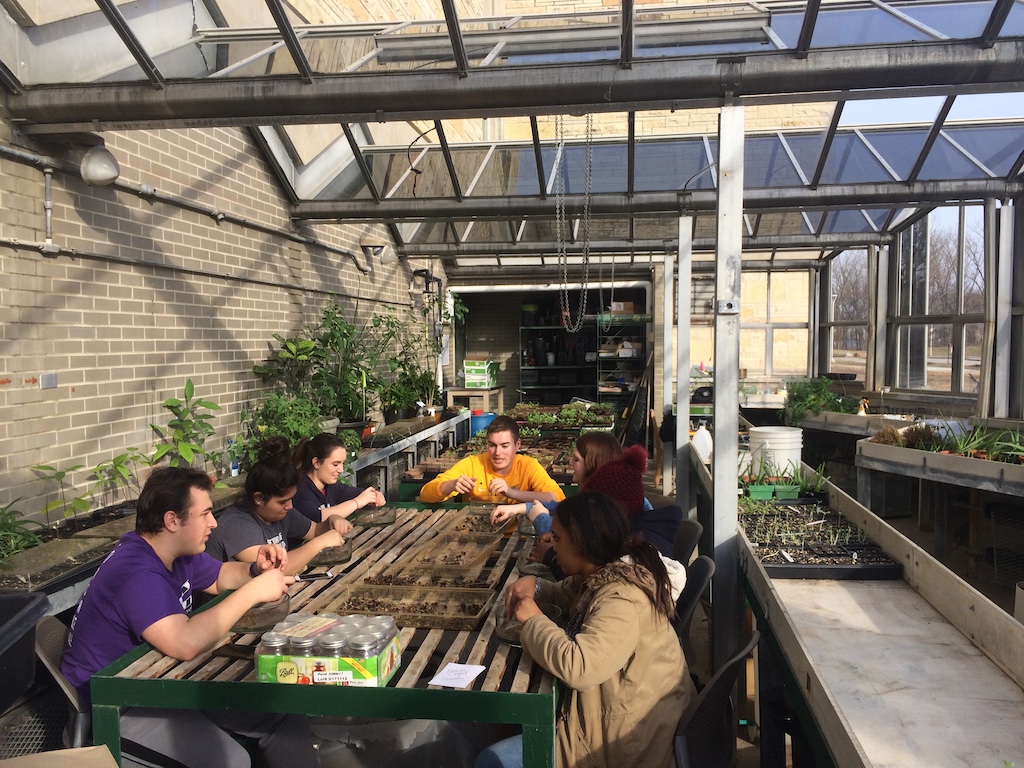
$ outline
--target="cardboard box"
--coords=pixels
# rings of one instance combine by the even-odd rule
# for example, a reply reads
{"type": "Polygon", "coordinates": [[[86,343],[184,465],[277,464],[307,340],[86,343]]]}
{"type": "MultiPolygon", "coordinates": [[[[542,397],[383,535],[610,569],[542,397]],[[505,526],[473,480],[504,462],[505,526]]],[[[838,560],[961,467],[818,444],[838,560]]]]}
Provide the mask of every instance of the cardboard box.
{"type": "Polygon", "coordinates": [[[610,310],[611,314],[624,315],[630,315],[634,314],[634,302],[616,301],[612,301],[610,305],[610,310]]]}
{"type": "Polygon", "coordinates": [[[472,359],[466,358],[463,363],[463,370],[467,375],[488,375],[492,373],[496,375],[498,368],[498,364],[488,359],[472,359]]]}
{"type": "Polygon", "coordinates": [[[261,682],[285,684],[314,684],[359,687],[384,687],[401,666],[401,652],[399,638],[397,634],[378,655],[368,658],[274,655],[256,655],[257,680],[261,682]]]}
{"type": "Polygon", "coordinates": [[[0,761],[0,765],[4,768],[117,768],[117,764],[105,745],[50,751],[18,757],[0,761]]]}
{"type": "Polygon", "coordinates": [[[491,372],[483,373],[465,373],[465,388],[481,388],[483,389],[497,387],[497,366],[491,372]]]}

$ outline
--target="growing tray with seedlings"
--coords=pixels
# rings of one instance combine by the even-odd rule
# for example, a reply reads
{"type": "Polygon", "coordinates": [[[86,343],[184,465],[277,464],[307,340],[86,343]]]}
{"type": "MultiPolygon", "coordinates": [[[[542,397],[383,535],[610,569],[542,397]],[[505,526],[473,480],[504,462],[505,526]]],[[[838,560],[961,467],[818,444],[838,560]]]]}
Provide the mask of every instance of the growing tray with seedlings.
{"type": "Polygon", "coordinates": [[[367,507],[360,509],[353,513],[347,518],[349,522],[356,526],[365,527],[372,527],[389,525],[395,522],[397,518],[397,508],[390,506],[385,506],[381,507],[367,507]]]}
{"type": "Polygon", "coordinates": [[[835,579],[902,579],[902,566],[893,560],[861,531],[840,514],[824,504],[787,504],[783,502],[761,501],[744,498],[739,500],[739,522],[768,574],[774,578],[835,579]]]}
{"type": "Polygon", "coordinates": [[[478,567],[469,569],[437,567],[431,568],[412,566],[397,566],[380,573],[365,576],[363,584],[378,586],[424,587],[487,589],[494,589],[503,574],[503,569],[495,567],[478,567]]]}
{"type": "Polygon", "coordinates": [[[491,524],[490,517],[496,505],[480,504],[471,504],[449,514],[450,521],[446,527],[447,531],[455,533],[496,534],[506,535],[512,533],[517,522],[515,518],[496,526],[491,524]]]}
{"type": "Polygon", "coordinates": [[[392,587],[369,585],[355,585],[341,589],[337,596],[324,610],[337,613],[360,613],[372,615],[392,615],[399,626],[460,630],[471,630],[479,627],[495,598],[496,592],[491,589],[472,589],[409,587],[392,587]]]}
{"type": "Polygon", "coordinates": [[[428,543],[411,561],[421,566],[445,566],[469,568],[481,565],[489,558],[503,538],[501,534],[468,533],[443,531],[433,541],[428,543]]]}

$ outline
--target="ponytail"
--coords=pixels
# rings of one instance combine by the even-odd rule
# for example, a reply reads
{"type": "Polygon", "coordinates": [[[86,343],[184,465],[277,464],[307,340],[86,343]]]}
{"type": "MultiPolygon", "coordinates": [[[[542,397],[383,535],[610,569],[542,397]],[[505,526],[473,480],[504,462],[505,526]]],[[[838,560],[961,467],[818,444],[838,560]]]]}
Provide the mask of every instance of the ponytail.
{"type": "Polygon", "coordinates": [[[655,582],[656,590],[653,602],[656,609],[671,620],[675,615],[675,603],[672,597],[670,580],[668,572],[657,549],[639,534],[635,534],[625,541],[624,548],[624,553],[636,564],[650,572],[655,582]]]}

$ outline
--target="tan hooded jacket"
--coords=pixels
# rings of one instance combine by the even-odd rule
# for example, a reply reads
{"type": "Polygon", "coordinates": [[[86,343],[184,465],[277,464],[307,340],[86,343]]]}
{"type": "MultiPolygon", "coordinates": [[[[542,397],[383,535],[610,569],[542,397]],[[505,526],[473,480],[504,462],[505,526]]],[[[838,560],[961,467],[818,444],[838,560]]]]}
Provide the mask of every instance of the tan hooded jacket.
{"type": "Polygon", "coordinates": [[[556,603],[568,617],[569,632],[578,627],[573,637],[542,614],[526,621],[521,635],[523,646],[534,659],[564,682],[557,724],[557,755],[559,768],[624,768],[628,766],[667,768],[674,766],[673,737],[679,719],[696,694],[675,632],[666,617],[656,611],[652,599],[656,587],[652,575],[643,567],[619,561],[611,563],[586,579],[575,575],[558,583],[542,582],[537,600],[556,603]]]}

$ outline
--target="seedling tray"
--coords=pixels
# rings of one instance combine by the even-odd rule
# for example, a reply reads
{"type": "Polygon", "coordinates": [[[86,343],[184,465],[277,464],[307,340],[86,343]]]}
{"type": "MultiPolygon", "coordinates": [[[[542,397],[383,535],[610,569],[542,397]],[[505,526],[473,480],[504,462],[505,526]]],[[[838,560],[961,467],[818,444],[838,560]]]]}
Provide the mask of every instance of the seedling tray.
{"type": "Polygon", "coordinates": [[[386,506],[381,507],[367,507],[359,510],[351,514],[347,519],[353,525],[363,527],[386,526],[394,523],[397,518],[397,511],[394,507],[386,506]]]}
{"type": "Polygon", "coordinates": [[[367,585],[397,587],[416,587],[474,589],[494,589],[503,574],[504,569],[485,567],[468,568],[424,567],[409,565],[390,568],[384,572],[364,578],[363,583],[367,585]]]}
{"type": "Polygon", "coordinates": [[[472,630],[480,625],[495,598],[495,591],[488,589],[460,589],[444,588],[390,587],[367,585],[353,585],[342,589],[336,598],[324,610],[341,614],[358,613],[373,615],[392,615],[399,626],[460,630],[472,630]]]}
{"type": "Polygon", "coordinates": [[[449,514],[451,519],[445,530],[452,533],[491,534],[498,534],[503,535],[512,533],[517,521],[513,518],[502,525],[495,526],[490,523],[490,516],[496,505],[473,504],[449,514]]]}
{"type": "Polygon", "coordinates": [[[411,561],[422,566],[435,567],[439,566],[469,568],[481,565],[489,558],[503,538],[500,534],[483,534],[442,532],[435,540],[427,544],[411,561]]]}
{"type": "Polygon", "coordinates": [[[809,544],[804,547],[786,550],[797,562],[778,562],[779,558],[773,554],[770,561],[761,560],[766,573],[773,578],[788,579],[871,580],[897,580],[902,578],[902,565],[890,558],[878,546],[871,544],[851,544],[843,545],[809,544]]]}

